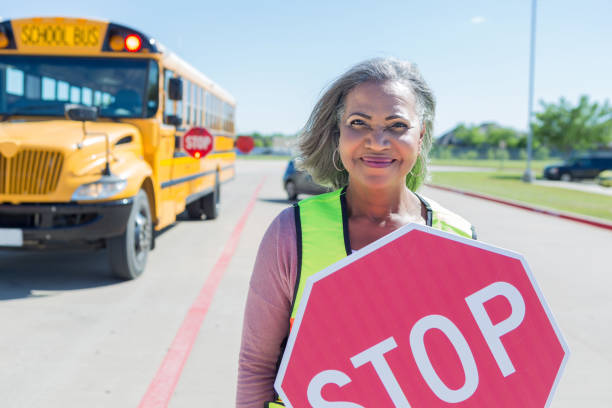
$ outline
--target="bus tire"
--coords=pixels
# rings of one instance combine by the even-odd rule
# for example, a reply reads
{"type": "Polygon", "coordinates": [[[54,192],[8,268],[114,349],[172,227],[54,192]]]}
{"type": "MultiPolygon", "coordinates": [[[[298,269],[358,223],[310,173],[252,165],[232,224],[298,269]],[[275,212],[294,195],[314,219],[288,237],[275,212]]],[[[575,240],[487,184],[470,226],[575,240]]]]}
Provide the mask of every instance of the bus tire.
{"type": "Polygon", "coordinates": [[[134,279],[140,276],[144,271],[146,264],[147,257],[152,245],[153,235],[153,226],[151,212],[146,192],[141,189],[134,198],[127,225],[124,233],[116,237],[109,238],[107,241],[107,246],[112,273],[117,277],[123,279],[134,279]]]}
{"type": "Polygon", "coordinates": [[[202,209],[204,214],[206,215],[207,219],[216,219],[219,214],[220,186],[219,177],[217,172],[215,179],[215,185],[213,191],[204,197],[202,199],[202,209]]]}
{"type": "Polygon", "coordinates": [[[202,209],[203,203],[203,199],[198,199],[186,205],[187,214],[189,219],[199,220],[204,214],[203,207],[202,209]]]}

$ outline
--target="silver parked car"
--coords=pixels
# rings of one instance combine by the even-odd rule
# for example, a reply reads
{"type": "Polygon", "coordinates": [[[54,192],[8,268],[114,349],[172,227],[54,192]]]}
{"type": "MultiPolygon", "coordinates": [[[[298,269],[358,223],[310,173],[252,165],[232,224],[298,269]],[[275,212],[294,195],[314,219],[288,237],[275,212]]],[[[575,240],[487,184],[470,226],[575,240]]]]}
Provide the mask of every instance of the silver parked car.
{"type": "Polygon", "coordinates": [[[315,195],[331,191],[331,189],[315,183],[309,173],[297,169],[293,159],[289,161],[283,177],[283,185],[290,201],[297,201],[299,194],[306,194],[315,195]]]}

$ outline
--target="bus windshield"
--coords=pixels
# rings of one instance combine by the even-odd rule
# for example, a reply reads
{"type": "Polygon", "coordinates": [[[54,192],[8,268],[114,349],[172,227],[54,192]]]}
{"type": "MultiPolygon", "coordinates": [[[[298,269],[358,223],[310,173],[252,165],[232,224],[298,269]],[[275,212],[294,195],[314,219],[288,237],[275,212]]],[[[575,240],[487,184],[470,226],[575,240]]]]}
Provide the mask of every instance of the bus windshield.
{"type": "Polygon", "coordinates": [[[158,102],[157,88],[158,74],[157,62],[148,59],[86,58],[48,56],[15,56],[5,55],[0,57],[0,115],[51,116],[64,116],[64,105],[69,104],[77,104],[99,107],[99,116],[114,118],[139,118],[153,116],[157,110],[158,102]]]}

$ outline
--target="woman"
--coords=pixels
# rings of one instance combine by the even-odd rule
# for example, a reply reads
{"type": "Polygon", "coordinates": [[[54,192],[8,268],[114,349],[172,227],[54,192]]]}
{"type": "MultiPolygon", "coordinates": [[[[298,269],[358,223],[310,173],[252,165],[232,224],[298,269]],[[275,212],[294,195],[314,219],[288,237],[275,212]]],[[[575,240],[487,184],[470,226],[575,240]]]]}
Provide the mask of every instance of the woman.
{"type": "Polygon", "coordinates": [[[307,199],[283,211],[272,223],[262,239],[251,280],[245,313],[238,379],[237,406],[241,408],[283,406],[272,401],[277,397],[273,389],[277,368],[307,277],[408,223],[420,223],[475,239],[472,226],[465,219],[414,193],[425,178],[427,154],[431,146],[435,104],[433,95],[414,64],[393,59],[373,59],[357,65],[334,82],[315,106],[299,142],[302,164],[317,182],[333,186],[336,191],[307,199]]]}

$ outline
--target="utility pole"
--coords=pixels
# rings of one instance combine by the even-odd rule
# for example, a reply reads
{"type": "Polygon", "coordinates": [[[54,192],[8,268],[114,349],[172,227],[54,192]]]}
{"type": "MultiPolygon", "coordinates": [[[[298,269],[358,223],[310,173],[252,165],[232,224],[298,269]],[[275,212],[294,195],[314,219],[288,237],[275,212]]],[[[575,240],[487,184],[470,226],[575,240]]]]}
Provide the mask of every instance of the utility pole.
{"type": "Polygon", "coordinates": [[[527,133],[527,166],[522,178],[523,181],[531,183],[535,178],[532,169],[531,171],[532,151],[532,144],[533,134],[531,125],[533,112],[534,73],[535,59],[535,43],[536,21],[537,0],[532,0],[531,36],[530,47],[529,82],[528,107],[527,133]]]}

